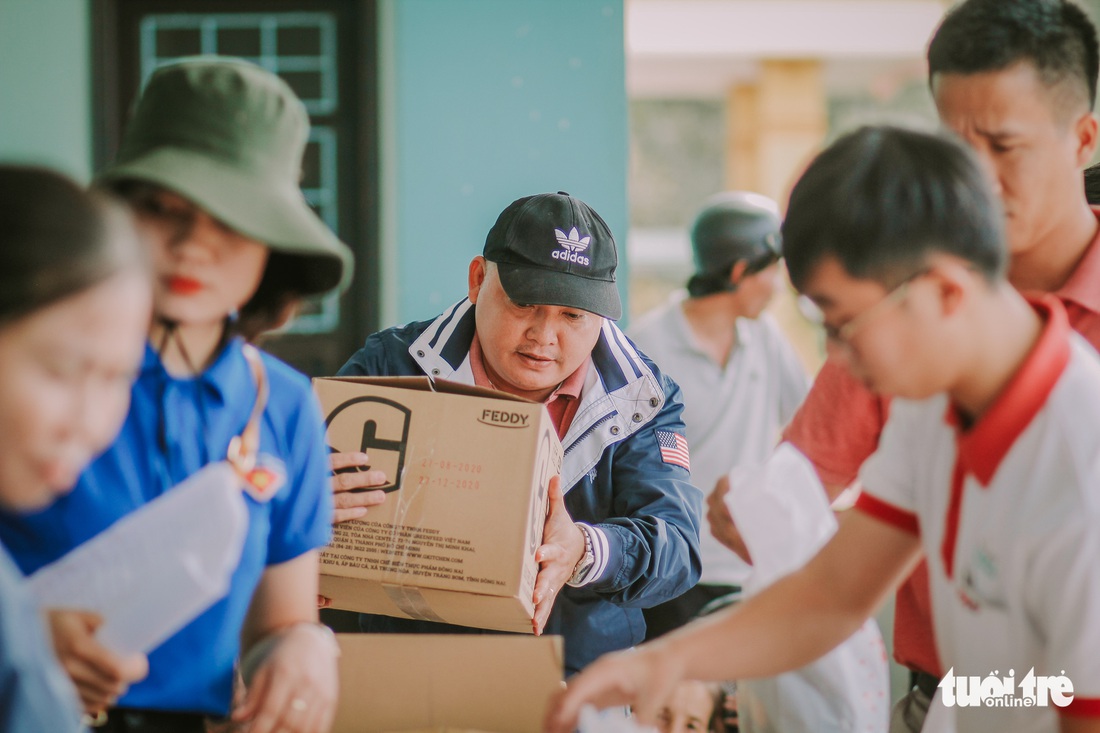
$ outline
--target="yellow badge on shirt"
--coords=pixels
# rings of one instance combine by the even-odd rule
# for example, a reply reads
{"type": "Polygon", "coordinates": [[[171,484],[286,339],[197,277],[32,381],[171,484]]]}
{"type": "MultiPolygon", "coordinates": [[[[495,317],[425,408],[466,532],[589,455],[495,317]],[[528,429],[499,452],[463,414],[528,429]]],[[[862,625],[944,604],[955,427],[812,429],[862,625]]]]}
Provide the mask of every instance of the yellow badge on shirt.
{"type": "Polygon", "coordinates": [[[241,477],[244,491],[255,500],[260,503],[265,503],[271,499],[286,482],[286,473],[285,466],[281,460],[266,454],[259,454],[254,467],[241,477]]]}

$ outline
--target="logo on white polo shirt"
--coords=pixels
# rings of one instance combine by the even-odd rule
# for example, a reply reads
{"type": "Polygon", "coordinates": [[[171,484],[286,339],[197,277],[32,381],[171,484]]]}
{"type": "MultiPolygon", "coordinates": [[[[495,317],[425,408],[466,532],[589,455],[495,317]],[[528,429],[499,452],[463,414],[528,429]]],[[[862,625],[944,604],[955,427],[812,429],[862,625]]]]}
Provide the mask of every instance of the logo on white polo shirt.
{"type": "Polygon", "coordinates": [[[1000,677],[997,670],[985,677],[973,676],[956,676],[952,667],[938,685],[941,691],[943,704],[948,707],[1046,707],[1051,703],[1059,707],[1067,707],[1074,699],[1073,684],[1064,672],[1056,676],[1035,675],[1033,667],[1017,684],[1014,670],[1010,669],[1006,677],[1000,677]]]}
{"type": "Polygon", "coordinates": [[[555,228],[555,235],[561,250],[555,250],[550,254],[553,258],[575,263],[587,267],[590,263],[590,259],[582,254],[590,246],[591,236],[582,236],[575,226],[567,233],[560,229],[555,228]]]}

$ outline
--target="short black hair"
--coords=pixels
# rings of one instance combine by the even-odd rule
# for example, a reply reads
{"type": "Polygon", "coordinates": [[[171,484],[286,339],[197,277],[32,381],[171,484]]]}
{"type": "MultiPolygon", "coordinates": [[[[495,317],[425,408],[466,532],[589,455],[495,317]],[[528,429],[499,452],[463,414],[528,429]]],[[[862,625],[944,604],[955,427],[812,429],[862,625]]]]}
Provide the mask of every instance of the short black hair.
{"type": "Polygon", "coordinates": [[[1089,109],[1093,107],[1096,97],[1098,69],[1100,65],[1096,29],[1083,10],[1069,0],[966,0],[948,12],[932,39],[928,48],[929,84],[940,73],[971,74],[1003,70],[1018,62],[1027,61],[1035,67],[1045,85],[1051,88],[1068,81],[1081,85],[1082,90],[1086,90],[1089,109]]]}
{"type": "Polygon", "coordinates": [[[867,126],[843,136],[816,157],[793,188],[782,230],[783,251],[792,283],[801,290],[823,258],[835,257],[851,277],[875,280],[890,288],[921,269],[932,252],[948,253],[966,261],[991,282],[1002,276],[1007,260],[1001,207],[972,152],[953,138],[892,126],[867,126]]]}
{"type": "Polygon", "coordinates": [[[782,257],[776,252],[765,252],[751,258],[740,258],[720,270],[703,273],[696,273],[691,276],[685,286],[690,298],[700,298],[724,292],[735,292],[739,286],[730,281],[734,268],[739,262],[745,262],[746,266],[741,277],[746,278],[756,274],[779,262],[782,257]]]}

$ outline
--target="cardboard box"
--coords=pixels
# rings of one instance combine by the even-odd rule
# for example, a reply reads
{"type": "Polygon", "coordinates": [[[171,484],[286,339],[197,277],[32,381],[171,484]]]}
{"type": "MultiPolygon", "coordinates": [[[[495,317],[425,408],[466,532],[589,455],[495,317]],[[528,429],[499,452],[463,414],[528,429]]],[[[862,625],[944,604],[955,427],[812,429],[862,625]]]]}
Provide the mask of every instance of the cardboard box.
{"type": "Polygon", "coordinates": [[[550,477],[560,472],[562,449],[545,406],[496,391],[416,377],[384,378],[316,378],[313,384],[325,414],[329,447],[337,452],[366,451],[373,467],[383,470],[392,482],[385,504],[371,509],[366,518],[336,526],[333,543],[321,554],[321,593],[333,599],[335,608],[531,634],[534,610],[532,598],[538,567],[533,555],[541,543],[550,477]]]}
{"type": "Polygon", "coordinates": [[[491,733],[540,733],[548,698],[562,686],[563,662],[561,637],[532,637],[484,635],[428,635],[340,634],[340,698],[332,733],[383,733],[393,731],[448,730],[473,730],[491,733]]]}

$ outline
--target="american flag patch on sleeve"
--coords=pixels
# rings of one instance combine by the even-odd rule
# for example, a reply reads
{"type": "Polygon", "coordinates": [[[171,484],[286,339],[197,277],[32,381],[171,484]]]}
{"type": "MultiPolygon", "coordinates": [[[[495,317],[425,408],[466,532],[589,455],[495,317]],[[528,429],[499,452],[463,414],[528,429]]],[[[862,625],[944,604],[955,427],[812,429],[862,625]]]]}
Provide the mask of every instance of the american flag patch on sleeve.
{"type": "Polygon", "coordinates": [[[657,430],[656,434],[663,462],[679,466],[690,471],[689,453],[687,440],[683,435],[670,431],[657,430]]]}

